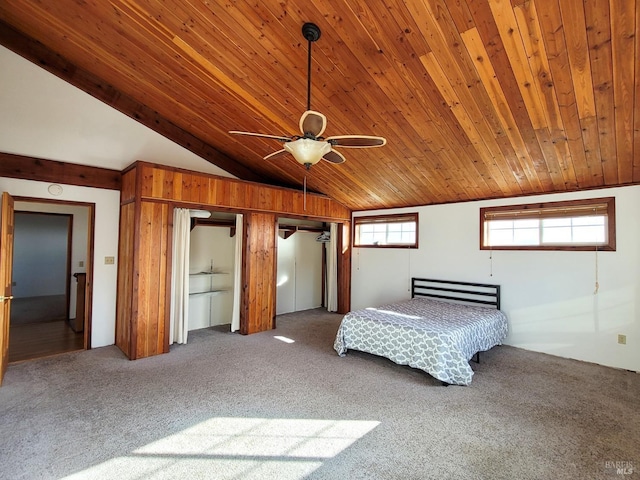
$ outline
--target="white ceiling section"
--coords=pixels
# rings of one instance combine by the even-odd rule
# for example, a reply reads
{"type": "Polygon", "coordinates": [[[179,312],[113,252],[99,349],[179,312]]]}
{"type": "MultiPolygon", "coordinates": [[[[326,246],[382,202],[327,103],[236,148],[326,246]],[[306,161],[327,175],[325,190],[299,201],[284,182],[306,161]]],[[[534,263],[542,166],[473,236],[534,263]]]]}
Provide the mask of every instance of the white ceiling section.
{"type": "Polygon", "coordinates": [[[140,160],[233,178],[234,176],[183,148],[148,128],[10,51],[0,45],[0,142],[0,152],[99,167],[122,170],[135,161],[140,160]]]}

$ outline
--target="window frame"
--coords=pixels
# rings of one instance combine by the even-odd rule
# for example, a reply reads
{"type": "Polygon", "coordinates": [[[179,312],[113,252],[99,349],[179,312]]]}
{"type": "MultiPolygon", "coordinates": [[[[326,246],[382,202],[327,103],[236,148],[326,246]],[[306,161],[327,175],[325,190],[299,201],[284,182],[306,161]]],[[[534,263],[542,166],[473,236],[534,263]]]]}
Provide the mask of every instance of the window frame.
{"type": "Polygon", "coordinates": [[[354,248],[390,248],[413,249],[417,249],[419,245],[419,216],[418,212],[408,212],[410,213],[392,214],[353,217],[352,244],[354,248]],[[415,242],[411,244],[395,243],[382,245],[368,244],[359,244],[358,227],[362,225],[382,224],[403,223],[408,223],[415,222],[415,242]]]}
{"type": "Polygon", "coordinates": [[[480,207],[480,236],[479,240],[480,250],[532,250],[557,251],[616,251],[616,232],[615,197],[603,197],[578,200],[513,205],[494,207],[480,207]],[[485,231],[488,218],[494,215],[499,219],[512,220],[516,218],[524,218],[539,219],[589,216],[587,210],[595,208],[599,214],[606,216],[606,239],[604,243],[556,244],[534,245],[518,245],[496,246],[485,245],[485,231]]]}

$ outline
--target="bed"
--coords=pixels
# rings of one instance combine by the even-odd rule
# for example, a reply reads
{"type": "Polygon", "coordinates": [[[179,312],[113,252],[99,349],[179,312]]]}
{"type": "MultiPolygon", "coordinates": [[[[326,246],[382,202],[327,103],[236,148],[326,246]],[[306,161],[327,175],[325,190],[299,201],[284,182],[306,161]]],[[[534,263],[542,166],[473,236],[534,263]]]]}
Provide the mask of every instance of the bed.
{"type": "Polygon", "coordinates": [[[342,320],[333,346],[339,356],[345,356],[348,350],[356,350],[384,357],[400,365],[407,365],[424,371],[445,384],[470,385],[474,373],[469,363],[474,356],[479,363],[479,353],[502,343],[508,332],[507,318],[500,308],[500,285],[495,285],[430,279],[412,278],[411,299],[403,302],[356,310],[348,313],[342,320]]]}

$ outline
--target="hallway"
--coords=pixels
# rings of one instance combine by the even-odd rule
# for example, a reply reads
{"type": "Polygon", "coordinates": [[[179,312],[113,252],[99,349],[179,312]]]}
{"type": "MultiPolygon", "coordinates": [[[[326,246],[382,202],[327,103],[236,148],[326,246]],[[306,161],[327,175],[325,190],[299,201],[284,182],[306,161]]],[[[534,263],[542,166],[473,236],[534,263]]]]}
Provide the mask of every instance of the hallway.
{"type": "Polygon", "coordinates": [[[37,297],[15,298],[12,302],[9,341],[9,363],[22,361],[62,353],[84,349],[84,332],[74,332],[66,318],[65,295],[55,295],[37,297]]]}

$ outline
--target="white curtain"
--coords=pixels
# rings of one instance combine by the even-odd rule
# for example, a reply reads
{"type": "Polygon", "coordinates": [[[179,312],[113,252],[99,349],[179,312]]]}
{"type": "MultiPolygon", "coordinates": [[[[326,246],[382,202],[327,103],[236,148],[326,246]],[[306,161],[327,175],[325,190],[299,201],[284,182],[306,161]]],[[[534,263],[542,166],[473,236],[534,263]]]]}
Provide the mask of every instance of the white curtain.
{"type": "Polygon", "coordinates": [[[173,229],[172,266],[171,291],[171,302],[169,344],[177,343],[181,344],[187,343],[188,329],[189,285],[189,263],[190,241],[190,209],[174,208],[173,229]]]}
{"type": "Polygon", "coordinates": [[[337,312],[337,269],[338,247],[337,236],[338,238],[338,225],[335,223],[331,223],[330,228],[330,240],[327,244],[327,257],[326,294],[327,292],[326,299],[327,310],[330,312],[337,312]]]}
{"type": "Polygon", "coordinates": [[[242,263],[243,218],[243,214],[237,214],[236,217],[235,249],[234,270],[234,275],[233,296],[234,294],[231,327],[231,331],[234,332],[240,329],[240,317],[241,295],[242,263]]]}

